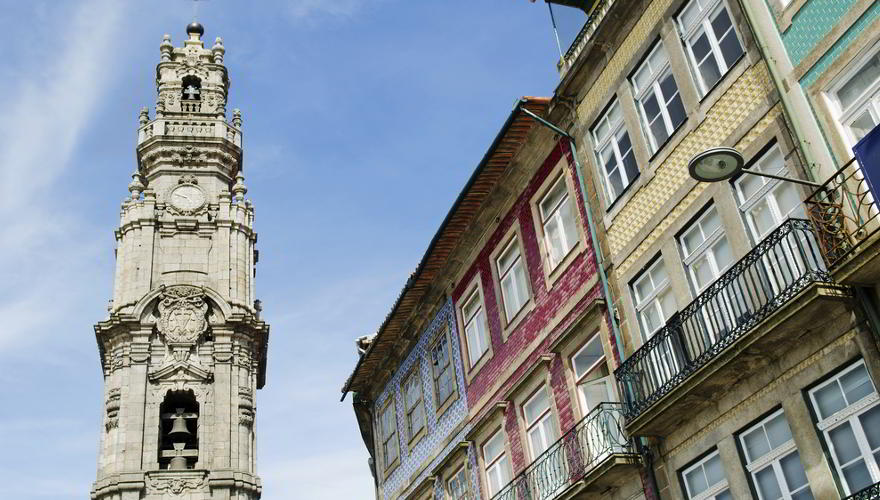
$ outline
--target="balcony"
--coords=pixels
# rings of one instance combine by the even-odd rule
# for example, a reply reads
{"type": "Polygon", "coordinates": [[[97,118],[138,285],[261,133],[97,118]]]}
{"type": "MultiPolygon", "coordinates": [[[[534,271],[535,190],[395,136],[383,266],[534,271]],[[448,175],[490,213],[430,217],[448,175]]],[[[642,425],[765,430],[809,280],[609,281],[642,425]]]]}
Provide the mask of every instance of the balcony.
{"type": "Polygon", "coordinates": [[[844,500],[880,500],[880,481],[851,495],[845,498],[844,500]]]}
{"type": "Polygon", "coordinates": [[[590,8],[587,21],[576,36],[570,47],[558,63],[558,72],[562,78],[572,66],[593,36],[601,22],[605,17],[610,8],[618,0],[597,0],[594,5],[590,8]]]}
{"type": "Polygon", "coordinates": [[[232,124],[216,119],[194,119],[182,118],[168,119],[158,118],[141,126],[138,130],[138,146],[160,136],[173,137],[192,137],[225,139],[241,148],[242,138],[242,133],[240,128],[232,124]]]}
{"type": "Polygon", "coordinates": [[[639,458],[623,430],[623,406],[619,403],[603,402],[567,432],[522,472],[490,499],[493,500],[548,500],[560,498],[578,498],[582,493],[603,491],[609,487],[621,484],[627,479],[627,473],[634,471],[639,458]]]}
{"type": "Polygon", "coordinates": [[[846,291],[832,282],[810,222],[800,219],[788,219],[716,280],[712,285],[672,318],[639,349],[623,362],[615,373],[626,402],[625,415],[630,435],[661,435],[674,429],[684,420],[704,407],[714,404],[745,373],[756,373],[773,360],[767,353],[793,348],[804,331],[840,310],[846,291]]]}
{"type": "Polygon", "coordinates": [[[851,159],[805,200],[809,217],[816,231],[821,252],[829,269],[833,272],[836,280],[842,283],[875,283],[880,281],[880,236],[880,214],[867,181],[855,159],[851,159]]]}

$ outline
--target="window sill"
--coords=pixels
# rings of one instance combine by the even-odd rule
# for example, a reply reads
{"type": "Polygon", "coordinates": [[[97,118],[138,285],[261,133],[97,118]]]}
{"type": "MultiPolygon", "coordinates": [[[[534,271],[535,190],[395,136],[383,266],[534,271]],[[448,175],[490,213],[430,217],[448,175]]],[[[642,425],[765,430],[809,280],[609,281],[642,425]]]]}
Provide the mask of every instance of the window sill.
{"type": "Polygon", "coordinates": [[[400,458],[399,456],[389,465],[391,466],[386,467],[383,473],[383,480],[387,480],[388,477],[396,470],[400,463],[400,458]]]}
{"type": "Polygon", "coordinates": [[[457,389],[448,396],[447,396],[446,400],[439,404],[435,410],[435,414],[439,420],[445,413],[458,399],[458,391],[457,389]]]}
{"type": "Polygon", "coordinates": [[[427,422],[409,441],[407,449],[408,453],[412,453],[412,451],[421,441],[427,433],[427,422]]]}
{"type": "MultiPolygon", "coordinates": [[[[482,355],[477,361],[474,365],[467,370],[466,379],[467,383],[469,383],[477,376],[480,371],[485,365],[493,356],[493,350],[490,344],[488,349],[482,355]]],[[[491,345],[491,334],[489,340],[491,345]]]]}
{"type": "MultiPolygon", "coordinates": [[[[512,332],[516,329],[535,307],[534,294],[531,294],[529,299],[520,309],[510,321],[503,325],[502,330],[502,342],[506,342],[512,332]]],[[[502,319],[502,321],[506,321],[506,319],[502,319]]]]}

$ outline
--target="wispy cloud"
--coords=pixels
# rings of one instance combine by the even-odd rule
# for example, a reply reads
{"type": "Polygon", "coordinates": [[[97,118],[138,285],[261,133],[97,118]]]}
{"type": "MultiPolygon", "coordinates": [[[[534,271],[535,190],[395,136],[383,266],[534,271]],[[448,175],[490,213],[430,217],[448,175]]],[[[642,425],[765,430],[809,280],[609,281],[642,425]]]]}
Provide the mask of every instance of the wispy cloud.
{"type": "Polygon", "coordinates": [[[361,9],[367,1],[363,0],[340,0],[336,1],[318,0],[295,0],[290,3],[290,13],[295,19],[302,20],[316,16],[321,15],[337,17],[351,17],[361,9]]]}

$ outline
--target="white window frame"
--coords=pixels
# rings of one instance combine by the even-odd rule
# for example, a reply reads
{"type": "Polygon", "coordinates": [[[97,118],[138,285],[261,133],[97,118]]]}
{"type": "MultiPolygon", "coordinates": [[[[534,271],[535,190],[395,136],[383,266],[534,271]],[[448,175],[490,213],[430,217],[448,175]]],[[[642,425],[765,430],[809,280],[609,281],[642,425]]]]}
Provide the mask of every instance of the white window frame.
{"type": "Polygon", "coordinates": [[[495,259],[495,263],[500,289],[500,296],[506,320],[509,324],[528,303],[531,297],[528,269],[523,256],[523,250],[519,243],[518,237],[514,236],[505,246],[495,259]],[[514,284],[513,288],[518,294],[521,286],[525,291],[525,297],[509,297],[505,295],[505,288],[504,284],[507,279],[513,280],[514,284]],[[515,251],[517,255],[506,268],[502,268],[502,262],[507,255],[515,251]],[[521,268],[522,275],[525,279],[525,283],[518,283],[517,267],[521,268]],[[520,299],[516,305],[508,299],[520,299]],[[512,308],[508,308],[508,304],[511,304],[512,308]]]}
{"type": "Polygon", "coordinates": [[[765,437],[770,445],[765,425],[781,415],[785,419],[784,410],[780,409],[741,432],[738,436],[746,463],[745,465],[755,490],[760,500],[764,500],[758,485],[757,473],[764,471],[767,467],[771,467],[784,500],[792,500],[792,496],[805,490],[811,491],[809,481],[795,491],[791,492],[782,468],[781,461],[791,455],[798,454],[798,461],[802,471],[805,471],[792,435],[789,440],[770,450],[764,455],[753,460],[748,454],[745,437],[758,429],[764,429],[765,437]]]}
{"type": "Polygon", "coordinates": [[[594,152],[603,182],[609,207],[628,187],[638,176],[638,173],[630,179],[624,165],[624,158],[630,154],[638,167],[631,139],[623,117],[623,112],[619,100],[615,98],[606,111],[591,130],[594,147],[594,152]],[[608,171],[601,152],[611,145],[616,164],[616,169],[623,182],[619,193],[613,192],[613,185],[610,179],[611,175],[608,171]],[[630,149],[625,152],[621,152],[619,142],[625,134],[630,142],[630,149]],[[610,118],[616,106],[620,119],[612,123],[610,118]],[[605,137],[600,138],[598,134],[604,123],[607,133],[605,137]]]}
{"type": "Polygon", "coordinates": [[[489,349],[489,335],[486,318],[484,305],[478,285],[467,297],[460,308],[467,347],[467,355],[470,367],[472,368],[485,356],[489,349]],[[467,313],[470,305],[476,301],[476,306],[470,310],[474,311],[469,316],[467,313]],[[477,329],[477,335],[471,337],[472,328],[477,329]]]}
{"type": "Polygon", "coordinates": [[[411,445],[415,438],[426,431],[427,425],[427,418],[425,410],[424,395],[420,368],[418,358],[404,379],[402,389],[408,438],[411,445]],[[421,427],[413,433],[413,413],[417,406],[421,406],[422,410],[421,427]],[[412,403],[409,399],[408,385],[414,380],[418,388],[418,398],[412,403]]]}
{"type": "Polygon", "coordinates": [[[581,388],[590,385],[601,384],[605,387],[609,397],[608,401],[614,401],[614,384],[613,375],[609,375],[602,377],[588,378],[598,369],[606,363],[606,360],[599,331],[597,331],[591,336],[589,340],[572,355],[570,360],[578,399],[580,406],[582,415],[585,416],[594,408],[590,408],[581,388]],[[599,358],[583,371],[579,371],[575,359],[589,348],[593,347],[597,342],[603,355],[599,358]]]}
{"type": "Polygon", "coordinates": [[[577,225],[577,215],[575,211],[575,203],[571,203],[572,198],[565,178],[566,172],[565,169],[546,191],[537,203],[543,234],[543,240],[551,271],[564,261],[566,256],[576,247],[579,241],[579,231],[577,225]],[[550,232],[547,228],[552,224],[556,224],[563,241],[563,246],[557,259],[554,259],[553,247],[549,239],[550,232]],[[554,205],[549,214],[544,212],[544,201],[562,184],[563,197],[554,205]],[[562,210],[569,210],[574,227],[566,228],[565,220],[562,214],[562,210]],[[572,237],[570,242],[568,236],[572,237]]]}
{"type": "Polygon", "coordinates": [[[470,491],[470,486],[467,472],[467,468],[465,465],[461,465],[449,478],[446,483],[446,491],[450,500],[468,500],[472,498],[470,491]],[[457,480],[458,488],[455,490],[452,483],[457,480]]]}
{"type": "Polygon", "coordinates": [[[736,21],[726,0],[690,0],[681,11],[676,21],[681,38],[687,50],[689,62],[698,85],[698,89],[701,97],[705,96],[718,82],[722,81],[734,64],[742,58],[745,53],[745,47],[736,27],[736,21]],[[725,60],[713,27],[710,20],[722,9],[726,9],[731,23],[730,27],[740,46],[742,53],[735,61],[731,61],[729,66],[725,60]],[[692,48],[691,41],[701,29],[705,34],[710,46],[710,55],[715,59],[719,72],[718,81],[710,85],[705,82],[692,48]],[[696,2],[700,9],[699,17],[690,28],[685,27],[682,21],[683,14],[693,2],[696,2]]]}
{"type": "Polygon", "coordinates": [[[847,147],[850,148],[856,144],[857,140],[853,132],[848,124],[866,110],[873,118],[876,124],[880,124],[880,78],[874,81],[854,102],[844,109],[837,94],[845,84],[849,82],[869,60],[880,55],[880,40],[865,53],[849,65],[852,66],[836,78],[825,94],[827,99],[831,103],[836,124],[841,135],[847,147]]]}
{"type": "MultiPolygon", "coordinates": [[[[734,262],[730,263],[723,267],[719,267],[715,254],[715,247],[721,240],[727,238],[720,215],[714,205],[705,210],[678,238],[684,257],[683,261],[688,273],[691,282],[697,295],[707,288],[725,272],[734,262]],[[713,281],[698,288],[698,284],[692,264],[705,255],[714,275],[713,281]],[[684,244],[685,235],[696,230],[700,231],[704,239],[696,248],[688,249],[684,244]],[[719,227],[709,233],[704,230],[703,223],[713,211],[719,218],[719,227]]],[[[726,244],[730,245],[729,239],[726,244]]]]}
{"type": "MultiPolygon", "coordinates": [[[[784,184],[781,180],[743,174],[734,184],[738,205],[749,229],[749,233],[755,244],[763,240],[766,236],[790,217],[795,216],[802,218],[807,218],[802,203],[797,205],[786,213],[782,213],[776,194],[778,189],[784,187],[796,188],[790,183],[784,184]],[[758,229],[755,225],[751,212],[763,200],[767,200],[767,205],[774,220],[774,227],[763,234],[759,234],[758,229]],[[763,183],[758,190],[747,199],[741,186],[746,179],[753,180],[759,180],[763,183]]],[[[775,144],[767,151],[751,166],[749,170],[776,175],[785,176],[789,173],[784,161],[784,156],[778,144],[775,144]],[[782,160],[778,168],[769,163],[775,153],[782,160]]]]}
{"type": "Polygon", "coordinates": [[[382,445],[382,459],[385,472],[387,472],[400,461],[400,445],[398,437],[397,421],[396,416],[396,405],[392,394],[384,404],[380,418],[380,422],[382,445]],[[395,458],[389,462],[387,459],[389,446],[392,441],[397,450],[395,458]],[[385,416],[387,412],[391,412],[390,419],[393,425],[393,430],[385,429],[385,416]]]}
{"type": "MultiPolygon", "coordinates": [[[[671,316],[676,311],[671,311],[669,315],[665,314],[659,297],[666,292],[672,293],[669,275],[665,270],[665,265],[661,255],[647,269],[643,271],[633,280],[631,288],[634,300],[634,304],[643,338],[643,341],[647,341],[668,322],[671,316]],[[649,332],[644,315],[645,311],[652,307],[661,319],[661,324],[656,328],[649,332]],[[651,284],[652,288],[651,292],[645,297],[640,297],[638,284],[646,279],[651,284]],[[667,275],[666,278],[658,283],[655,279],[655,275],[657,271],[661,266],[667,275]]],[[[673,300],[677,303],[673,293],[673,300]]]]}
{"type": "Polygon", "coordinates": [[[662,119],[667,135],[666,142],[680,126],[687,121],[687,110],[685,110],[685,119],[677,126],[673,126],[667,104],[675,99],[675,95],[665,99],[659,83],[671,74],[676,86],[676,94],[681,99],[678,83],[671,71],[671,66],[662,41],[658,41],[644,60],[629,79],[634,91],[634,95],[640,115],[642,123],[646,133],[652,153],[656,153],[663,144],[658,143],[654,135],[642,101],[647,98],[649,94],[653,94],[660,109],[660,114],[656,119],[662,119]],[[651,76],[643,88],[639,88],[635,77],[646,67],[650,68],[651,76]],[[651,59],[656,55],[658,51],[663,51],[665,63],[655,70],[651,64],[651,59]]]}
{"type": "Polygon", "coordinates": [[[697,495],[691,495],[690,488],[686,478],[688,473],[699,468],[703,468],[704,477],[708,478],[705,472],[704,465],[717,455],[720,458],[719,452],[716,450],[704,457],[694,464],[686,468],[680,473],[683,486],[685,491],[683,492],[688,500],[706,500],[717,496],[729,489],[728,479],[726,477],[726,472],[722,461],[721,466],[724,477],[721,481],[709,486],[706,490],[697,495]]]}
{"type": "Polygon", "coordinates": [[[558,439],[558,430],[553,419],[553,392],[546,384],[537,389],[522,406],[523,419],[526,429],[526,436],[528,443],[528,447],[533,461],[539,456],[550,448],[558,439]],[[547,408],[537,415],[533,421],[529,421],[527,417],[526,407],[530,405],[542,392],[546,394],[547,408]],[[538,432],[545,448],[539,451],[534,449],[531,438],[533,430],[538,432]],[[550,435],[548,435],[547,430],[548,425],[550,430],[550,435]]]}
{"type": "Polygon", "coordinates": [[[439,411],[448,400],[454,396],[457,391],[457,384],[452,360],[451,339],[449,338],[448,331],[444,330],[430,345],[429,352],[429,359],[432,369],[432,383],[434,388],[435,400],[435,411],[439,411]],[[434,352],[440,343],[445,343],[446,355],[446,364],[442,367],[437,366],[434,362],[434,352]],[[441,377],[444,372],[448,373],[448,382],[452,387],[446,397],[441,398],[441,377]]]}
{"type": "Polygon", "coordinates": [[[484,443],[481,447],[481,453],[483,458],[487,491],[490,498],[503,489],[511,481],[511,472],[509,468],[510,465],[507,456],[506,444],[504,438],[503,429],[499,429],[488,439],[484,443]],[[486,451],[487,445],[497,438],[501,440],[501,451],[496,457],[486,457],[486,451]],[[490,478],[496,471],[499,479],[499,485],[497,490],[493,490],[492,486],[492,482],[490,478]]]}
{"type": "MultiPolygon", "coordinates": [[[[844,467],[855,462],[853,461],[840,465],[829,432],[849,422],[860,451],[860,458],[864,461],[874,483],[880,481],[880,465],[874,457],[875,451],[870,449],[869,445],[859,418],[863,414],[880,405],[880,396],[878,396],[877,387],[862,358],[836,374],[832,377],[808,391],[811,403],[817,417],[821,419],[817,424],[832,460],[834,468],[847,495],[853,494],[847,482],[843,471],[844,467]],[[874,392],[854,402],[848,402],[846,407],[829,416],[822,418],[818,403],[815,394],[822,389],[831,384],[838,383],[843,376],[859,368],[864,367],[868,374],[868,380],[872,385],[874,392]]],[[[841,387],[841,392],[846,396],[841,387]]]]}

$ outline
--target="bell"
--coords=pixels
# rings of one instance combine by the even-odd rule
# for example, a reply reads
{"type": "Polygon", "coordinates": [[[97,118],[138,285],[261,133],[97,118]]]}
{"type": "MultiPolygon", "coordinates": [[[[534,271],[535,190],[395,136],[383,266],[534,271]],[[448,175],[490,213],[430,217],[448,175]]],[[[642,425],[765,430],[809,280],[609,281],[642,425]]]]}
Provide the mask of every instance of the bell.
{"type": "Polygon", "coordinates": [[[173,424],[171,431],[169,433],[169,437],[176,439],[186,439],[191,434],[187,427],[185,419],[183,416],[176,416],[172,418],[174,419],[173,424]]]}
{"type": "Polygon", "coordinates": [[[186,458],[181,456],[176,456],[171,459],[169,466],[169,470],[186,470],[188,467],[186,458]]]}

